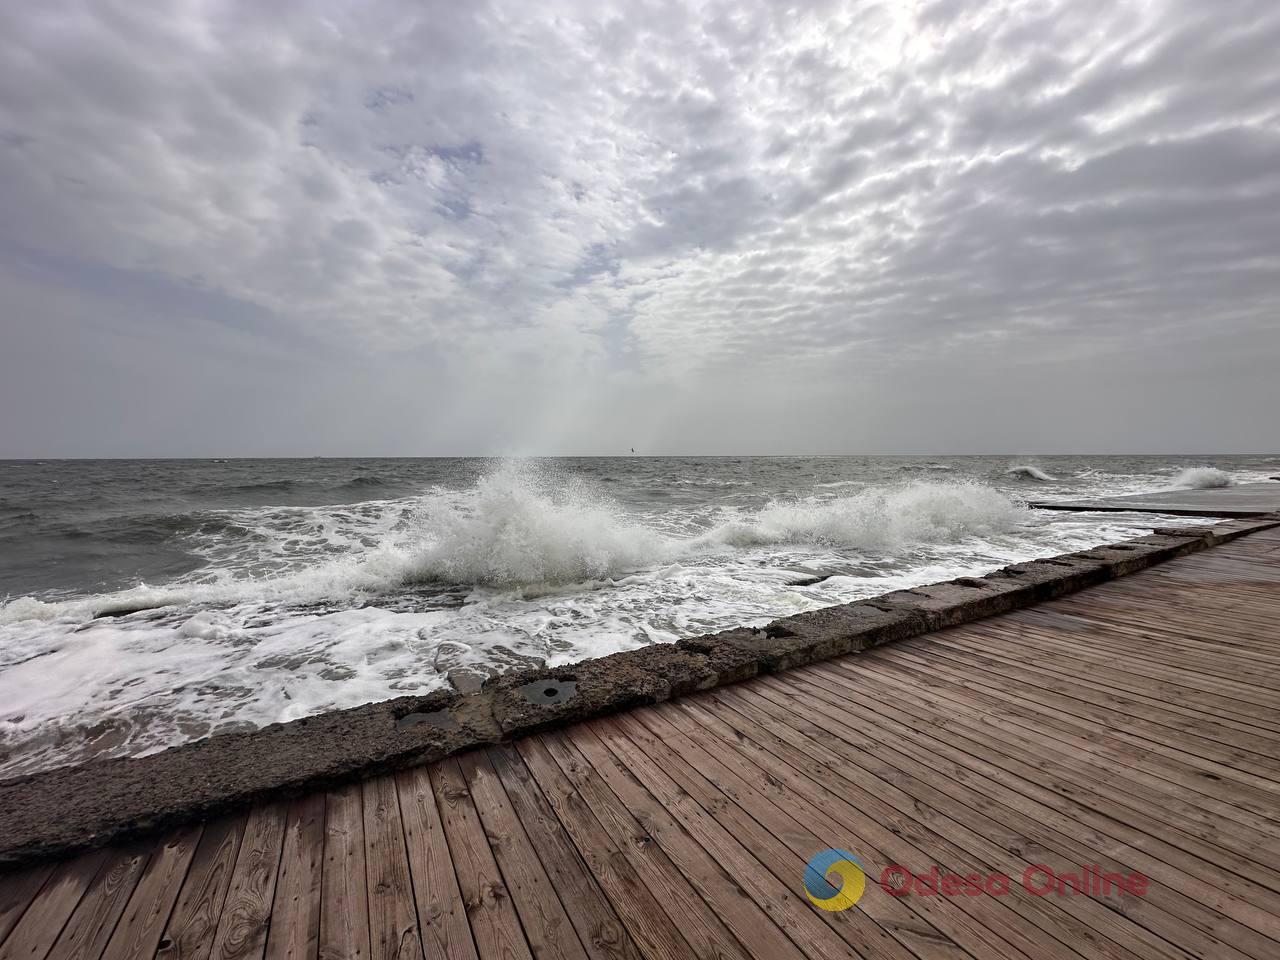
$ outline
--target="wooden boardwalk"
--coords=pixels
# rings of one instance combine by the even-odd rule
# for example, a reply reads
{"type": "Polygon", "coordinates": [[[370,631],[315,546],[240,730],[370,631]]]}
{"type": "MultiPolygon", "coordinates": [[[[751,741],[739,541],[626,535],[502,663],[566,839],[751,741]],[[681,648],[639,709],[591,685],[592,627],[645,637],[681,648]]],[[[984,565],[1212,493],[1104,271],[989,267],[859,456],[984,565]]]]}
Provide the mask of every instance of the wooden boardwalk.
{"type": "Polygon", "coordinates": [[[0,878],[0,960],[167,958],[652,958],[1021,958],[1181,958],[1273,960],[1280,956],[1280,531],[1273,529],[1053,602],[883,648],[596,721],[173,832],[157,841],[114,847],[0,878]],[[807,860],[829,846],[853,852],[867,868],[867,893],[843,913],[812,907],[800,883],[807,860]],[[1014,878],[1008,895],[889,895],[876,882],[891,865],[1014,878]],[[1083,865],[1150,878],[1146,892],[1034,896],[1019,880],[1036,863],[1063,874],[1083,865]]]}

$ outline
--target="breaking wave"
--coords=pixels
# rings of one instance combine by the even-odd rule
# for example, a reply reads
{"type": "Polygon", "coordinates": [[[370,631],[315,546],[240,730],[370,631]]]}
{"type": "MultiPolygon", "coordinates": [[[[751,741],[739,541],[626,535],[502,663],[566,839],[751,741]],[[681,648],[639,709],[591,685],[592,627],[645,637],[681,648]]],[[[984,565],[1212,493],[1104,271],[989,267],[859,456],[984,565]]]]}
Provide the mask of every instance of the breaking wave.
{"type": "Polygon", "coordinates": [[[819,543],[854,549],[889,550],[914,544],[954,542],[968,536],[987,535],[1012,529],[1025,518],[1026,510],[995,489],[976,483],[915,482],[903,487],[870,489],[848,497],[830,500],[772,504],[752,517],[722,525],[699,539],[705,542],[742,546],[794,543],[819,543]]]}
{"type": "Polygon", "coordinates": [[[1029,465],[1016,465],[1004,471],[1007,476],[1022,478],[1040,482],[1055,481],[1056,478],[1047,474],[1036,467],[1029,465]]]}
{"type": "Polygon", "coordinates": [[[442,503],[424,514],[420,534],[429,544],[409,559],[409,576],[460,583],[504,586],[521,584],[578,582],[618,574],[664,559],[672,547],[668,538],[625,519],[617,508],[575,483],[565,484],[519,465],[506,465],[478,481],[471,504],[442,503]]]}
{"type": "Polygon", "coordinates": [[[1183,469],[1174,480],[1174,485],[1178,487],[1197,489],[1208,489],[1226,487],[1231,485],[1233,481],[1229,474],[1217,468],[1209,467],[1198,467],[1183,469]]]}
{"type": "Polygon", "coordinates": [[[814,543],[858,550],[890,551],[916,544],[943,543],[1010,530],[1026,519],[1027,511],[996,490],[975,482],[947,483],[917,481],[899,487],[866,489],[848,497],[776,503],[684,537],[670,536],[626,518],[621,509],[585,487],[516,463],[508,463],[486,476],[464,495],[423,497],[413,521],[369,549],[280,575],[153,587],[145,586],[55,604],[24,596],[0,607],[0,624],[28,619],[87,618],[125,614],[158,607],[256,602],[303,604],[335,599],[358,600],[415,584],[441,583],[504,588],[600,581],[691,556],[764,545],[814,543]]]}

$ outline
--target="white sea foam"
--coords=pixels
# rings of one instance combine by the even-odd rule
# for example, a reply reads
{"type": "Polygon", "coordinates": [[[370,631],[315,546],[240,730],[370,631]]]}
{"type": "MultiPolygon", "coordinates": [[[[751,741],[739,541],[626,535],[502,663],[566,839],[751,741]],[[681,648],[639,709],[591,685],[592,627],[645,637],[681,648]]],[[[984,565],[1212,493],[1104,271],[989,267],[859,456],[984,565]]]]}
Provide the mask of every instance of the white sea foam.
{"type": "Polygon", "coordinates": [[[1175,478],[1174,483],[1176,487],[1199,489],[1209,489],[1230,486],[1233,482],[1232,477],[1221,469],[1210,467],[1196,467],[1182,470],[1175,478]]]}
{"type": "Polygon", "coordinates": [[[439,687],[446,683],[439,670],[462,666],[491,671],[531,662],[563,663],[781,616],[1115,539],[1121,534],[1094,521],[1038,517],[995,489],[977,482],[916,482],[880,488],[823,491],[809,499],[782,499],[752,508],[714,498],[676,509],[628,510],[587,487],[525,465],[506,463],[468,489],[433,487],[418,497],[313,507],[252,507],[223,512],[234,521],[197,539],[210,567],[168,584],[57,601],[47,596],[20,598],[0,607],[0,766],[0,777],[96,756],[147,752],[220,730],[259,725],[439,687]],[[827,576],[819,585],[797,586],[815,572],[827,576]]]}
{"type": "Polygon", "coordinates": [[[1033,480],[1039,482],[1054,481],[1057,479],[1036,467],[1031,465],[1016,465],[1006,469],[1005,474],[1012,477],[1016,477],[1033,480]]]}
{"type": "MultiPolygon", "coordinates": [[[[514,462],[481,479],[468,497],[427,496],[406,530],[382,530],[386,539],[369,549],[275,576],[147,586],[60,602],[21,597],[0,607],[0,625],[24,620],[89,619],[163,607],[257,603],[307,604],[322,601],[366,599],[411,585],[435,582],[499,588],[529,587],[597,581],[709,551],[766,544],[807,543],[880,550],[916,543],[942,543],[1008,529],[1027,514],[1001,492],[977,483],[914,482],[897,488],[872,488],[847,497],[773,504],[756,513],[740,516],[693,537],[672,537],[627,518],[616,506],[575,483],[565,483],[514,462]]],[[[333,535],[321,524],[321,536],[331,540],[333,535]]]]}
{"type": "Polygon", "coordinates": [[[976,483],[939,483],[917,482],[899,488],[867,490],[852,496],[831,500],[813,500],[771,505],[751,518],[725,524],[700,538],[702,542],[747,546],[790,543],[826,544],[846,548],[884,550],[922,543],[948,543],[965,537],[1007,531],[1025,519],[1027,511],[995,489],[976,483]]]}
{"type": "Polygon", "coordinates": [[[427,544],[419,551],[409,551],[401,571],[387,571],[394,577],[474,584],[503,585],[576,582],[611,576],[659,561],[671,551],[671,543],[661,535],[626,519],[615,505],[593,495],[579,484],[568,484],[515,465],[503,467],[479,481],[472,502],[461,507],[450,502],[426,511],[419,534],[427,544]]]}

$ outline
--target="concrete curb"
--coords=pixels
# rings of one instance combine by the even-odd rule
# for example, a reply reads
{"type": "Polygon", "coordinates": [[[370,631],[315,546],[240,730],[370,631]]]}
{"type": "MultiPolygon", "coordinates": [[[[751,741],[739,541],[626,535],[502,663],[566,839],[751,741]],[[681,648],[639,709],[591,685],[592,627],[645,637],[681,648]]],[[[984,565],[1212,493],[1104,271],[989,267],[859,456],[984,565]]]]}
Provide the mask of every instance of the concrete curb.
{"type": "Polygon", "coordinates": [[[0,866],[63,855],[240,809],[263,800],[290,797],[396,769],[435,761],[459,752],[594,717],[858,651],[1038,603],[1278,525],[1280,516],[1257,520],[1235,520],[1209,527],[1156,528],[1153,535],[1070,554],[1009,566],[982,577],[966,577],[779,619],[762,628],[736,629],[553,668],[527,670],[492,678],[479,691],[403,698],[320,715],[249,732],[217,736],[142,758],[122,758],[44,772],[0,783],[0,866]]]}

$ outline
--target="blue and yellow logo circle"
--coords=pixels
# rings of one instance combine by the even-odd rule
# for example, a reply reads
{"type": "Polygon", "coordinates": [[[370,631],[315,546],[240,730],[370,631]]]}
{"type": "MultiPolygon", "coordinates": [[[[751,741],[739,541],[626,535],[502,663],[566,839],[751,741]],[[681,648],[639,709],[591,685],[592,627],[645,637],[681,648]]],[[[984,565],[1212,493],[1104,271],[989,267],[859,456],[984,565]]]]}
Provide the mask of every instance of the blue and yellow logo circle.
{"type": "Polygon", "coordinates": [[[826,911],[842,911],[856,904],[865,891],[865,871],[859,860],[849,852],[837,849],[827,849],[817,854],[808,862],[804,874],[805,893],[813,904],[826,911]],[[829,878],[833,875],[839,879],[839,885],[833,884],[829,878]]]}

